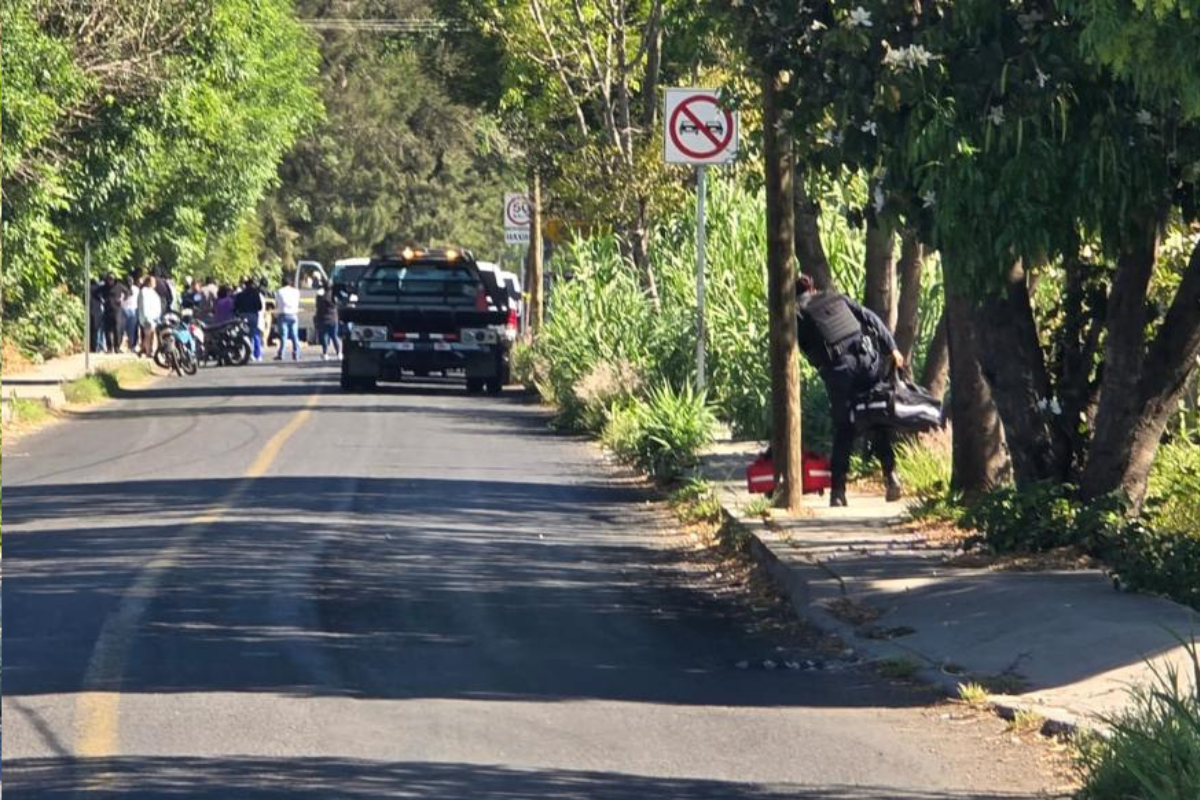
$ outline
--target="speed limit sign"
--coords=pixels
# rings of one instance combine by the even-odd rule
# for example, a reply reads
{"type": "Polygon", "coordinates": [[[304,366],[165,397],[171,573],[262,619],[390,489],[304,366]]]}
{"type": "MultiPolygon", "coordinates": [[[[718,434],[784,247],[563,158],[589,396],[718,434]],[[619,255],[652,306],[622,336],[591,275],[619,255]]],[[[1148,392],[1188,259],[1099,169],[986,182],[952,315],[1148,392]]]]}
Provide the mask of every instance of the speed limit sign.
{"type": "Polygon", "coordinates": [[[507,193],[505,197],[504,212],[505,239],[507,244],[525,244],[529,242],[529,229],[531,217],[531,208],[528,194],[522,193],[507,193]]]}

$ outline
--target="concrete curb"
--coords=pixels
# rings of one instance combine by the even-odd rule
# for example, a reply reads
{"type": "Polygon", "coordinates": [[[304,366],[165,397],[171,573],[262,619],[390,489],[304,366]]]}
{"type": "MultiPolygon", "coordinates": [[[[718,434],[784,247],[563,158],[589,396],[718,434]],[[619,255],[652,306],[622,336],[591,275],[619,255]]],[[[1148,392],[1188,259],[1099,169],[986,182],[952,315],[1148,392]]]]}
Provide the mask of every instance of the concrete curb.
{"type": "MultiPolygon", "coordinates": [[[[758,567],[768,576],[775,587],[788,601],[796,613],[822,630],[837,637],[867,664],[899,659],[922,664],[913,677],[938,689],[948,698],[958,698],[960,685],[969,680],[970,676],[948,672],[919,651],[906,646],[899,640],[872,640],[861,638],[858,627],[840,619],[829,611],[813,604],[810,584],[813,580],[833,577],[842,583],[842,577],[828,564],[816,559],[807,567],[798,567],[786,563],[773,552],[769,541],[776,535],[765,519],[743,517],[718,489],[717,494],[725,521],[745,536],[746,549],[758,567]]],[[[1049,707],[1011,695],[988,695],[986,704],[1002,719],[1013,721],[1021,714],[1035,714],[1044,721],[1039,733],[1046,736],[1069,737],[1081,731],[1103,734],[1105,730],[1098,720],[1085,720],[1064,709],[1049,707]]]]}

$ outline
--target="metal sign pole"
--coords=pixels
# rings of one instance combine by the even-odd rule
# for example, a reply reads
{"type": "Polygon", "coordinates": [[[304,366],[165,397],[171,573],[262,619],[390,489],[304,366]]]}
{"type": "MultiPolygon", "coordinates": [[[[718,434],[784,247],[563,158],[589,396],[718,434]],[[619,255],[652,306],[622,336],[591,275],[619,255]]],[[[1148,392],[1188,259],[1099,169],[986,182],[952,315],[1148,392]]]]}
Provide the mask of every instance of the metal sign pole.
{"type": "Polygon", "coordinates": [[[85,374],[90,373],[90,354],[93,336],[91,314],[91,302],[92,298],[90,242],[85,241],[84,264],[84,294],[85,328],[84,356],[85,374]]]}
{"type": "Polygon", "coordinates": [[[696,388],[699,393],[704,393],[706,386],[706,335],[705,312],[705,275],[706,253],[706,175],[707,169],[705,165],[697,165],[697,210],[696,255],[697,329],[696,360],[696,388]]]}

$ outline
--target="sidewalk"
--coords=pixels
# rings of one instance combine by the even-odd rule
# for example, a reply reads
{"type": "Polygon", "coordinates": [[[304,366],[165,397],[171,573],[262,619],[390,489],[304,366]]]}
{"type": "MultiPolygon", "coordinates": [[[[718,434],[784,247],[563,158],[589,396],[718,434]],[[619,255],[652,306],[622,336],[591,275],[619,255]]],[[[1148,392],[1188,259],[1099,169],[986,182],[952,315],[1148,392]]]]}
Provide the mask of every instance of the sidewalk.
{"type": "MultiPolygon", "coordinates": [[[[3,420],[8,421],[9,402],[13,396],[42,402],[50,408],[56,408],[66,404],[61,385],[86,375],[84,354],[78,354],[49,360],[41,364],[31,366],[16,374],[0,376],[0,397],[3,403],[3,420]]],[[[92,372],[101,367],[109,367],[122,363],[137,360],[137,356],[129,353],[116,354],[92,353],[89,358],[92,372]]]]}
{"type": "Polygon", "coordinates": [[[887,504],[878,496],[850,493],[848,508],[830,509],[826,497],[805,496],[812,515],[798,518],[742,519],[742,510],[751,497],[745,490],[744,468],[763,447],[745,443],[715,444],[703,458],[702,468],[727,512],[740,519],[752,535],[752,550],[799,613],[834,634],[868,659],[901,659],[920,665],[919,676],[956,693],[959,682],[986,681],[1003,689],[992,700],[1004,709],[1028,709],[1063,727],[1085,724],[1122,707],[1129,684],[1153,678],[1147,660],[1161,667],[1174,662],[1186,677],[1186,652],[1171,632],[1187,637],[1200,633],[1200,614],[1162,599],[1117,592],[1108,578],[1098,570],[1023,572],[950,567],[951,552],[894,526],[904,517],[904,503],[887,504]]]}

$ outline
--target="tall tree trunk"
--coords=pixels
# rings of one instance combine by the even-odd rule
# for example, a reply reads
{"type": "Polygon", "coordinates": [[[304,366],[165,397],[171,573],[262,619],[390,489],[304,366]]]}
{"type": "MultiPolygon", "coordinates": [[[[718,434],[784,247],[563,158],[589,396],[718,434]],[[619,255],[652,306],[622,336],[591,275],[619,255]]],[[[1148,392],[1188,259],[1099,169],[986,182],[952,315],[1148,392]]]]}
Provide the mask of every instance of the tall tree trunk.
{"type": "Polygon", "coordinates": [[[644,287],[653,308],[657,312],[661,311],[661,301],[657,286],[657,282],[653,264],[649,256],[649,235],[648,202],[645,197],[638,197],[636,201],[637,205],[637,218],[627,234],[630,258],[642,276],[644,287]]]}
{"type": "Polygon", "coordinates": [[[934,396],[940,399],[944,397],[949,377],[950,364],[949,357],[947,316],[944,310],[936,327],[934,336],[927,351],[920,381],[921,385],[928,389],[934,396]]]}
{"type": "Polygon", "coordinates": [[[979,347],[972,322],[974,311],[971,301],[964,295],[953,291],[948,287],[946,291],[945,321],[947,334],[950,378],[952,386],[950,415],[952,419],[953,450],[952,487],[969,498],[983,493],[1005,481],[1009,471],[1009,460],[1005,445],[1004,430],[988,384],[983,376],[979,361],[979,347]]]}
{"type": "Polygon", "coordinates": [[[892,230],[879,222],[873,214],[868,214],[866,235],[865,286],[864,305],[878,315],[892,331],[896,328],[896,277],[894,253],[894,234],[892,230]]]}
{"type": "Polygon", "coordinates": [[[906,361],[911,359],[912,351],[916,341],[920,321],[919,317],[924,249],[915,231],[906,230],[902,239],[900,260],[898,266],[900,290],[895,331],[897,346],[906,361]]]}
{"type": "Polygon", "coordinates": [[[647,58],[645,75],[642,86],[642,135],[653,135],[659,105],[658,88],[661,71],[661,59],[663,39],[662,20],[662,0],[655,0],[650,13],[647,30],[647,58]]]}
{"type": "Polygon", "coordinates": [[[820,235],[819,224],[819,207],[808,195],[804,181],[803,168],[798,164],[794,171],[793,191],[794,195],[795,241],[795,249],[801,270],[812,278],[815,287],[820,290],[835,289],[832,273],[820,235]]]}
{"type": "Polygon", "coordinates": [[[1143,349],[1145,300],[1157,242],[1157,227],[1147,231],[1141,245],[1120,260],[1110,296],[1105,366],[1093,440],[1080,486],[1085,497],[1094,498],[1120,489],[1138,508],[1144,498],[1148,476],[1162,433],[1197,371],[1197,359],[1200,355],[1200,245],[1195,248],[1168,313],[1148,351],[1143,349]],[[1136,372],[1136,383],[1130,385],[1129,372],[1136,372]],[[1137,353],[1129,340],[1136,339],[1137,353]]]}
{"type": "Polygon", "coordinates": [[[1024,269],[1018,262],[1010,270],[1003,292],[989,297],[976,308],[974,320],[979,344],[979,359],[1004,424],[1005,435],[1013,461],[1016,483],[1021,486],[1044,480],[1063,481],[1068,477],[1070,462],[1069,441],[1063,432],[1061,421],[1052,411],[1052,393],[1049,374],[1039,339],[1024,269]]]}
{"type": "Polygon", "coordinates": [[[1065,281],[1062,295],[1063,321],[1058,332],[1057,360],[1054,366],[1056,374],[1055,383],[1062,410],[1062,428],[1070,443],[1071,462],[1068,478],[1075,482],[1079,479],[1080,460],[1087,450],[1089,432],[1094,419],[1098,397],[1098,383],[1092,378],[1104,323],[1106,299],[1101,286],[1089,286],[1089,271],[1095,268],[1081,259],[1077,253],[1071,253],[1064,260],[1065,281]]]}
{"type": "Polygon", "coordinates": [[[537,335],[542,325],[544,308],[543,285],[542,211],[541,182],[539,172],[535,169],[530,172],[529,187],[531,211],[530,220],[530,241],[528,255],[528,286],[530,298],[529,319],[529,330],[531,335],[537,335]]]}
{"type": "Polygon", "coordinates": [[[793,153],[791,136],[782,124],[779,105],[780,75],[768,71],[763,81],[765,170],[767,195],[768,271],[768,290],[772,385],[772,448],[777,488],[776,505],[796,512],[802,505],[801,429],[795,288],[793,195],[793,153]]]}

